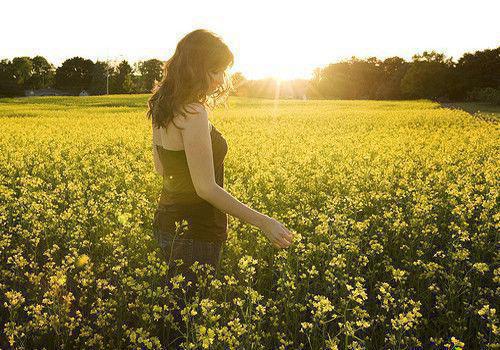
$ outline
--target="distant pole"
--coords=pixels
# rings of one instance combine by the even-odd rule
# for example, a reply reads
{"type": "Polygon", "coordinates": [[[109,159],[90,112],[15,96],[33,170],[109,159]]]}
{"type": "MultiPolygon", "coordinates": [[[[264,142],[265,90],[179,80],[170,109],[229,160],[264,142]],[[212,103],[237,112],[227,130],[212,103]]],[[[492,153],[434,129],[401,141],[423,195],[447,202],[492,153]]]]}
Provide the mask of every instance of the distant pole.
{"type": "Polygon", "coordinates": [[[107,67],[107,75],[106,88],[106,92],[107,90],[106,94],[109,95],[109,67],[107,67]]]}

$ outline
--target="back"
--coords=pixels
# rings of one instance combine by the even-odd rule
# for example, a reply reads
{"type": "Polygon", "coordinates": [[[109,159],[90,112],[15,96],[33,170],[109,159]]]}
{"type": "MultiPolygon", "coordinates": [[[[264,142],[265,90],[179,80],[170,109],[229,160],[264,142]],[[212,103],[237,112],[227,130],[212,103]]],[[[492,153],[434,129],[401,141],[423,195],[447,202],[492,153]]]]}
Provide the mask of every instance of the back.
{"type": "MultiPolygon", "coordinates": [[[[163,174],[163,186],[158,205],[158,210],[160,214],[156,220],[156,224],[163,227],[164,232],[175,233],[175,223],[184,220],[188,221],[188,226],[183,229],[183,236],[189,238],[222,241],[227,239],[227,215],[197,195],[190,174],[185,151],[167,149],[161,144],[154,144],[161,166],[163,174]]],[[[224,159],[228,150],[227,142],[220,132],[210,123],[211,127],[210,136],[211,136],[215,181],[219,186],[224,187],[224,159]]],[[[165,141],[166,132],[164,128],[156,129],[156,137],[154,141],[165,141]]]]}

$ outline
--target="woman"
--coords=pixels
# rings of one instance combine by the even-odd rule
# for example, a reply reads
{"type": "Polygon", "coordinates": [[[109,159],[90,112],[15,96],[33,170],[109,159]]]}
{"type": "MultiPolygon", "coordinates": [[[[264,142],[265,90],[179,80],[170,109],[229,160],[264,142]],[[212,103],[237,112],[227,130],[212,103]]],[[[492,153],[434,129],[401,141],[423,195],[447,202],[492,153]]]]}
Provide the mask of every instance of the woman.
{"type": "Polygon", "coordinates": [[[209,112],[217,105],[225,100],[232,86],[227,75],[227,68],[233,65],[233,55],[221,38],[207,30],[199,29],[188,34],[178,42],[175,53],[164,65],[162,80],[156,85],[148,102],[148,117],[152,118],[153,136],[153,152],[155,169],[163,178],[163,187],[153,223],[153,232],[170,266],[168,280],[180,272],[195,285],[195,276],[189,266],[196,261],[211,265],[217,273],[223,245],[227,239],[227,213],[260,228],[276,248],[287,248],[292,242],[293,236],[287,228],[278,221],[243,204],[223,189],[224,167],[224,158],[227,152],[227,143],[223,136],[208,120],[209,112]],[[174,260],[182,260],[182,265],[171,264],[174,260]]]}

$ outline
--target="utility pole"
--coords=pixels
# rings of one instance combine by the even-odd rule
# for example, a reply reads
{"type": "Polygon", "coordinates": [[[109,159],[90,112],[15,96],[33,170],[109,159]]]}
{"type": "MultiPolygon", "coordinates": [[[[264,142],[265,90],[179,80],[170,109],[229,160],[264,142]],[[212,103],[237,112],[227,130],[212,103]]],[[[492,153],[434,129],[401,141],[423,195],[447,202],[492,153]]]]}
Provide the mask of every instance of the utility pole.
{"type": "Polygon", "coordinates": [[[107,64],[106,69],[106,74],[107,72],[106,79],[107,77],[106,82],[106,95],[109,95],[109,67],[107,64]]]}

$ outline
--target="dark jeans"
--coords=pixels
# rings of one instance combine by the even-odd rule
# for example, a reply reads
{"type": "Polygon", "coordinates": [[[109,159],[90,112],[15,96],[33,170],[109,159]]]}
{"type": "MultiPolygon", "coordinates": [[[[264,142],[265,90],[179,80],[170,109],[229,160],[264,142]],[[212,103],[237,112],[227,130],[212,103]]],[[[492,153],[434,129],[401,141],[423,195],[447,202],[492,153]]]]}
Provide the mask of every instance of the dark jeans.
{"type": "Polygon", "coordinates": [[[196,260],[201,264],[210,264],[214,269],[213,274],[216,276],[219,270],[219,265],[223,249],[224,242],[212,241],[184,238],[173,228],[171,220],[168,215],[162,217],[163,210],[157,210],[154,217],[153,226],[153,233],[165,259],[169,266],[166,284],[172,287],[171,278],[181,273],[185,277],[185,281],[181,282],[180,286],[186,290],[185,297],[180,288],[176,289],[177,302],[179,307],[172,311],[175,323],[181,327],[181,332],[171,329],[167,330],[168,343],[175,348],[182,342],[182,333],[185,329],[185,325],[179,312],[186,306],[184,296],[187,302],[195,294],[197,283],[196,274],[189,268],[196,260]],[[187,281],[191,281],[192,285],[189,287],[185,286],[187,281]],[[181,266],[175,261],[179,259],[182,260],[181,266]]]}
{"type": "Polygon", "coordinates": [[[171,233],[162,231],[158,228],[154,228],[153,232],[160,247],[163,255],[169,265],[169,269],[167,278],[169,283],[171,277],[181,273],[190,281],[195,282],[195,273],[189,268],[196,260],[200,264],[210,264],[217,273],[223,249],[223,242],[199,240],[200,239],[191,239],[183,238],[171,233]],[[179,259],[183,261],[180,266],[174,261],[179,259]]]}

